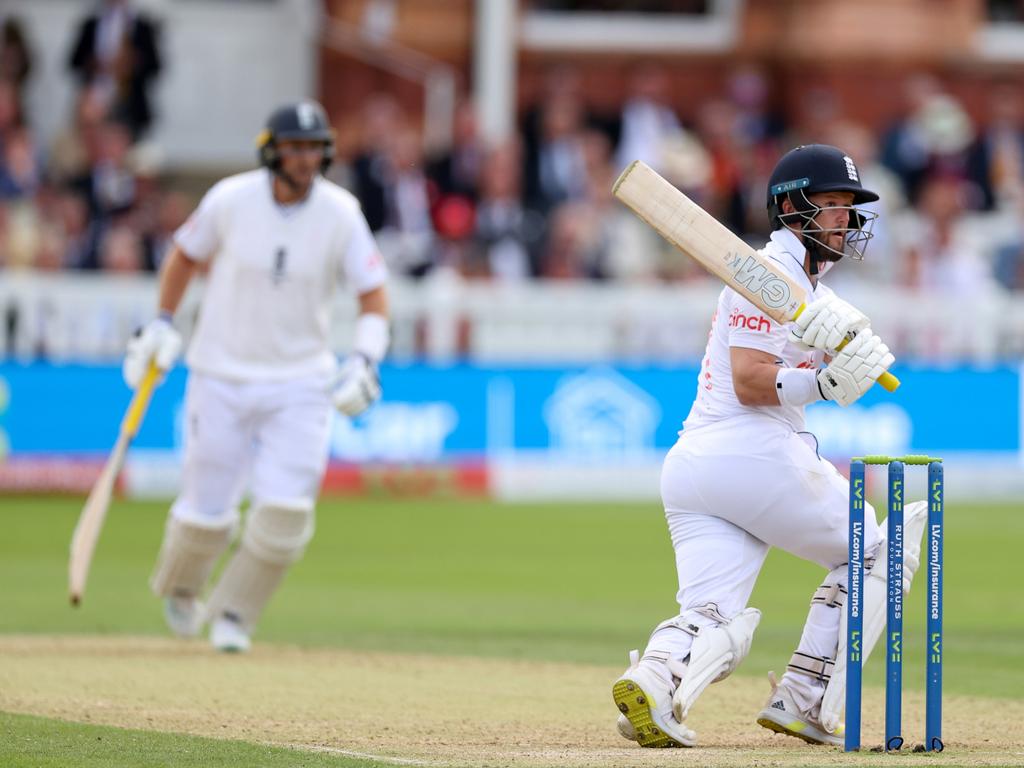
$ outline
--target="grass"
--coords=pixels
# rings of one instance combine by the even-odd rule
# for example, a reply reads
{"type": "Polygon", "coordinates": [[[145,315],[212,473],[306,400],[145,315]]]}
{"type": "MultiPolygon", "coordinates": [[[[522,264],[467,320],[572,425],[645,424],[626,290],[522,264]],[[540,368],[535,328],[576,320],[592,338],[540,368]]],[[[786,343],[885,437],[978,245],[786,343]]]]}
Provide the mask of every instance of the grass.
{"type": "Polygon", "coordinates": [[[264,746],[246,742],[204,738],[174,734],[62,722],[49,719],[0,712],[0,731],[6,735],[0,742],[0,764],[8,768],[120,768],[127,766],[134,768],[209,768],[213,766],[243,766],[251,768],[380,768],[381,762],[334,755],[298,752],[285,748],[264,746]]]}
{"type": "MultiPolygon", "coordinates": [[[[257,641],[328,647],[624,665],[628,648],[642,647],[652,626],[676,612],[673,558],[661,511],[656,505],[503,505],[485,501],[364,499],[320,503],[316,536],[304,561],[295,569],[263,619],[257,641]],[[621,578],[620,567],[629,558],[630,580],[621,578]]],[[[163,503],[119,502],[112,509],[97,552],[84,605],[73,611],[66,599],[66,549],[82,500],[68,497],[6,497],[0,506],[5,532],[0,541],[0,629],[2,634],[166,634],[159,602],[148,591],[147,580],[160,539],[167,506],[163,503]]],[[[1017,604],[1016,548],[1024,536],[1024,518],[1014,506],[950,505],[947,514],[945,573],[945,680],[947,692],[1014,699],[1024,687],[1024,614],[1011,608],[1017,604]]],[[[358,766],[375,764],[353,757],[293,751],[246,743],[78,724],[0,713],[0,765],[9,766],[275,766],[358,766]]],[[[810,594],[823,575],[818,568],[777,551],[771,554],[750,603],[764,611],[752,652],[738,674],[761,675],[768,669],[782,670],[798,639],[810,594]]],[[[923,581],[919,581],[906,606],[905,685],[923,688],[923,581]]],[[[876,659],[865,668],[866,683],[881,686],[883,666],[876,659]]]]}
{"type": "MultiPolygon", "coordinates": [[[[304,645],[619,664],[630,647],[642,647],[652,626],[674,613],[675,574],[669,541],[658,505],[503,505],[484,501],[363,499],[320,503],[317,534],[304,561],[292,573],[261,623],[258,640],[304,645]],[[624,557],[630,557],[631,579],[623,580],[617,570],[624,557]]],[[[6,498],[3,503],[4,534],[0,543],[0,633],[165,634],[159,602],[149,594],[146,582],[159,543],[166,504],[118,502],[113,508],[101,538],[83,607],[73,611],[66,603],[66,550],[81,500],[76,498],[6,498]]],[[[947,514],[945,573],[946,689],[981,696],[1016,697],[1024,688],[1024,615],[1016,610],[1016,544],[1024,538],[1024,518],[1014,506],[950,505],[947,514]]],[[[760,675],[770,668],[782,670],[797,641],[811,592],[823,575],[818,568],[783,553],[772,552],[750,603],[764,611],[752,652],[739,672],[760,675]]],[[[907,600],[905,685],[923,687],[923,579],[907,600]]],[[[867,664],[867,681],[882,682],[881,664],[867,664]]]]}

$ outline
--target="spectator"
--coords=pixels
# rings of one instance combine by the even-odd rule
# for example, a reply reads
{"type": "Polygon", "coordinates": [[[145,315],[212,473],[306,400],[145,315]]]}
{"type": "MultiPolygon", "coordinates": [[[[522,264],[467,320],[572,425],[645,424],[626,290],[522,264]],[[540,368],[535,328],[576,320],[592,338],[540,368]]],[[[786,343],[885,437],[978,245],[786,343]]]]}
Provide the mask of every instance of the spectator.
{"type": "Polygon", "coordinates": [[[546,215],[557,205],[567,201],[580,199],[585,193],[586,184],[582,137],[584,126],[582,101],[568,97],[550,101],[542,106],[539,141],[535,154],[529,157],[525,168],[526,202],[528,207],[546,215]]]}
{"type": "Polygon", "coordinates": [[[473,252],[463,267],[468,276],[487,277],[508,281],[523,280],[535,274],[536,253],[543,236],[544,222],[540,215],[524,207],[521,201],[521,159],[518,144],[509,142],[491,151],[486,158],[482,177],[481,198],[476,215],[476,234],[473,252]]]}
{"type": "Polygon", "coordinates": [[[666,146],[681,130],[680,122],[670,104],[670,81],[664,69],[650,64],[636,70],[631,79],[629,96],[622,110],[620,136],[617,151],[617,164],[620,171],[636,160],[641,160],[660,172],[664,170],[664,154],[666,146]]]}
{"type": "Polygon", "coordinates": [[[986,250],[987,242],[983,233],[972,227],[965,215],[967,195],[965,182],[962,178],[949,173],[938,173],[925,179],[921,187],[919,209],[901,230],[908,244],[904,285],[931,293],[938,292],[965,298],[990,291],[995,285],[986,250]]]}
{"type": "Polygon", "coordinates": [[[386,209],[385,224],[378,233],[378,240],[381,250],[398,271],[415,276],[423,276],[433,265],[434,234],[431,219],[428,183],[423,171],[422,143],[419,133],[406,128],[398,131],[391,139],[385,155],[383,178],[386,209]]]}
{"type": "Polygon", "coordinates": [[[0,146],[0,199],[30,197],[36,192],[41,180],[41,168],[30,133],[26,128],[22,127],[9,132],[0,146]]]}
{"type": "Polygon", "coordinates": [[[985,127],[970,150],[969,173],[981,196],[981,209],[991,210],[997,207],[1013,207],[1024,200],[1024,117],[1020,103],[1022,95],[1020,86],[1010,81],[994,85],[988,97],[989,112],[985,127]]]}
{"type": "Polygon", "coordinates": [[[131,135],[129,126],[116,122],[107,122],[99,127],[92,145],[89,149],[91,162],[87,176],[78,180],[77,185],[86,195],[89,201],[91,214],[102,221],[112,215],[130,210],[136,202],[138,192],[134,170],[130,163],[131,135]]]}
{"type": "Polygon", "coordinates": [[[0,150],[9,136],[22,127],[19,112],[16,88],[12,83],[0,80],[0,150]]]}
{"type": "Polygon", "coordinates": [[[70,125],[59,133],[51,146],[49,158],[49,172],[52,178],[61,183],[69,183],[88,175],[92,159],[90,155],[97,145],[100,131],[105,122],[105,107],[98,88],[94,86],[81,89],[76,98],[73,120],[70,125]]]}
{"type": "Polygon", "coordinates": [[[110,228],[102,239],[99,250],[99,264],[102,270],[112,273],[137,273],[143,269],[144,261],[144,250],[142,241],[138,233],[127,224],[120,224],[110,228]]]}
{"type": "MultiPolygon", "coordinates": [[[[953,174],[965,177],[968,163],[968,151],[974,138],[974,125],[958,100],[947,94],[939,94],[928,99],[914,119],[917,134],[922,137],[925,149],[929,154],[929,173],[953,174]]],[[[981,207],[976,195],[971,201],[974,208],[981,207]]]]}
{"type": "Polygon", "coordinates": [[[30,268],[35,260],[39,244],[40,217],[34,204],[29,200],[24,199],[5,203],[0,200],[0,210],[4,210],[0,220],[0,266],[10,269],[30,268]]]}
{"type": "Polygon", "coordinates": [[[440,198],[456,195],[474,203],[479,195],[480,178],[485,150],[479,134],[475,106],[471,101],[463,101],[458,106],[454,116],[453,139],[451,148],[443,154],[432,159],[428,165],[428,175],[437,188],[440,198]]]}
{"type": "Polygon", "coordinates": [[[521,183],[523,198],[528,208],[545,214],[555,205],[571,197],[580,195],[585,187],[580,149],[577,141],[583,128],[590,120],[582,102],[579,73],[571,67],[559,66],[553,68],[545,74],[539,102],[525,113],[522,126],[522,155],[523,173],[521,183]]]}
{"type": "Polygon", "coordinates": [[[612,164],[610,142],[605,134],[591,129],[583,135],[583,143],[587,184],[585,197],[579,201],[567,203],[554,210],[549,223],[550,229],[545,246],[541,272],[544,277],[566,279],[603,279],[609,275],[614,225],[616,221],[614,203],[611,192],[616,173],[612,164]]]}
{"type": "Polygon", "coordinates": [[[59,230],[64,249],[62,256],[62,263],[66,268],[79,269],[95,265],[96,259],[93,230],[90,224],[88,204],[84,197],[69,189],[64,189],[57,194],[51,215],[52,219],[59,230]]]}
{"type": "Polygon", "coordinates": [[[96,87],[108,115],[128,126],[133,140],[138,140],[149,128],[154,116],[149,92],[152,82],[160,72],[161,62],[158,46],[158,30],[156,24],[134,8],[130,0],[104,0],[95,14],[89,16],[81,24],[70,59],[70,67],[76,73],[83,88],[96,87]]]}
{"type": "Polygon", "coordinates": [[[40,228],[38,245],[33,264],[33,268],[38,271],[49,272],[59,271],[65,268],[65,255],[67,251],[67,246],[63,235],[59,228],[49,225],[45,225],[40,228]]]}
{"type": "Polygon", "coordinates": [[[17,108],[18,123],[23,124],[27,122],[24,104],[24,92],[26,83],[32,68],[32,54],[20,22],[15,16],[4,19],[0,28],[0,82],[6,82],[13,86],[17,108]]]}
{"type": "Polygon", "coordinates": [[[883,135],[881,156],[882,162],[900,178],[905,197],[912,202],[916,201],[918,189],[927,171],[929,159],[924,139],[919,133],[913,118],[921,110],[928,99],[941,92],[941,86],[933,76],[921,72],[908,77],[904,82],[901,91],[902,101],[900,112],[883,135]]]}
{"type": "Polygon", "coordinates": [[[184,224],[194,206],[183,193],[175,191],[168,191],[160,196],[155,212],[155,218],[152,228],[149,233],[149,250],[151,262],[146,266],[158,272],[173,243],[173,233],[184,224]]]}
{"type": "Polygon", "coordinates": [[[736,108],[738,128],[745,143],[765,150],[775,157],[779,156],[779,143],[786,131],[786,123],[784,117],[774,111],[769,103],[770,87],[769,82],[762,70],[753,66],[744,66],[733,72],[728,83],[728,91],[730,100],[736,108]]]}
{"type": "Polygon", "coordinates": [[[378,232],[388,223],[387,187],[389,182],[388,145],[404,125],[404,116],[396,101],[388,95],[377,95],[368,102],[364,110],[362,150],[352,161],[353,192],[359,200],[371,231],[378,232]]]}
{"type": "Polygon", "coordinates": [[[864,264],[855,269],[841,269],[829,274],[830,285],[839,286],[856,282],[872,282],[882,285],[893,285],[899,282],[904,267],[898,259],[899,250],[894,243],[893,230],[905,209],[906,203],[899,177],[879,161],[877,139],[863,124],[844,121],[836,125],[827,138],[828,143],[844,148],[855,162],[863,185],[879,193],[880,199],[874,202],[862,203],[861,208],[879,215],[873,222],[871,253],[864,259],[864,264]]]}
{"type": "Polygon", "coordinates": [[[706,102],[700,109],[698,120],[698,134],[709,154],[711,166],[711,175],[703,202],[708,211],[735,232],[741,234],[747,231],[744,174],[744,170],[748,161],[749,149],[742,141],[738,126],[736,108],[729,102],[718,100],[706,102]]]}

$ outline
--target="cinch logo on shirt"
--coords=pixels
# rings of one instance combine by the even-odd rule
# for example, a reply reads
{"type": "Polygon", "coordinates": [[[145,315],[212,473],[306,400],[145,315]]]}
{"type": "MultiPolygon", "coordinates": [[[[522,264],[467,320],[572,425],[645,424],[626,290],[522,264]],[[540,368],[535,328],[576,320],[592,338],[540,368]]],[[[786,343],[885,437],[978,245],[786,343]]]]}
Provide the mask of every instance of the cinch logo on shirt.
{"type": "Polygon", "coordinates": [[[729,327],[744,328],[755,331],[771,332],[771,324],[769,319],[761,315],[745,315],[740,313],[738,309],[734,309],[729,318],[729,327]]]}

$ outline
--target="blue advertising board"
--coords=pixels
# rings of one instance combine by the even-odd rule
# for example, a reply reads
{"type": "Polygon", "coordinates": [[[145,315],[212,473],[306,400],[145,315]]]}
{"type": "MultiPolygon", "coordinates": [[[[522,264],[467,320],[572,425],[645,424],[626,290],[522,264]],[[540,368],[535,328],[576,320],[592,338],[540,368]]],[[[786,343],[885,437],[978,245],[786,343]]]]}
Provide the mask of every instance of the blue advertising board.
{"type": "MultiPolygon", "coordinates": [[[[537,453],[580,463],[615,463],[662,453],[672,445],[695,393],[698,367],[485,367],[462,364],[447,366],[415,365],[383,367],[384,399],[355,423],[338,417],[332,438],[332,457],[342,461],[430,463],[537,453]]],[[[1021,374],[1017,368],[946,368],[902,367],[894,371],[904,384],[892,395],[876,387],[849,409],[823,403],[808,409],[808,428],[817,435],[824,455],[847,456],[857,453],[904,452],[1021,455],[1021,374]],[[984,405],[973,409],[967,419],[955,404],[968,394],[972,401],[984,405]]],[[[130,395],[116,366],[0,364],[0,456],[80,456],[105,454],[112,445],[130,395]]],[[[157,392],[134,446],[147,450],[172,452],[180,449],[185,370],[177,368],[157,392]]]]}

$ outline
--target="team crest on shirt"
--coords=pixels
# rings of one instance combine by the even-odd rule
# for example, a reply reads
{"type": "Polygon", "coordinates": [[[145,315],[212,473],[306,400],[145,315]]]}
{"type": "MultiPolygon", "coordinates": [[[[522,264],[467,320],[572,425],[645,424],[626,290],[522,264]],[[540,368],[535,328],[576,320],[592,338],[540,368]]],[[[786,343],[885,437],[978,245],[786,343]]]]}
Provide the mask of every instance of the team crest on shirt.
{"type": "Polygon", "coordinates": [[[279,285],[285,278],[285,268],[287,253],[285,247],[280,247],[275,250],[271,278],[273,285],[279,285]]]}

